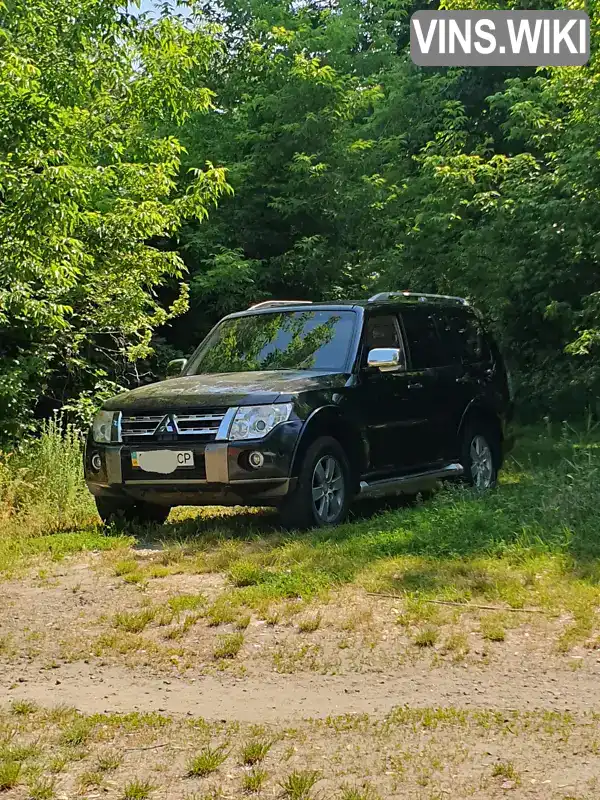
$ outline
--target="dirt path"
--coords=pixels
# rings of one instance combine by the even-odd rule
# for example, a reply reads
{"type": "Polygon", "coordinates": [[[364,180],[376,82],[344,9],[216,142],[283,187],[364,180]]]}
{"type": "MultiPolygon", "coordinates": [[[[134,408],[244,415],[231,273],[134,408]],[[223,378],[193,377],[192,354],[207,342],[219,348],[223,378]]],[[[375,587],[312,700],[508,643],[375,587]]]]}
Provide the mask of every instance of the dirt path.
{"type": "MultiPolygon", "coordinates": [[[[520,625],[508,630],[502,642],[486,642],[477,631],[481,620],[462,620],[460,630],[469,653],[458,659],[456,650],[445,653],[444,646],[415,647],[410,631],[397,624],[398,601],[381,598],[347,598],[319,609],[322,620],[317,630],[301,634],[297,616],[270,626],[253,614],[238,634],[234,622],[215,625],[188,609],[161,620],[175,598],[203,596],[213,603],[223,590],[223,579],[217,575],[168,575],[140,590],[92,560],[74,559],[49,579],[27,578],[2,584],[5,613],[0,619],[0,705],[11,699],[29,699],[46,706],[66,703],[85,713],[144,710],[217,719],[235,719],[246,723],[361,713],[382,716],[397,706],[520,709],[547,709],[576,712],[600,710],[597,688],[600,677],[599,651],[578,646],[565,655],[557,652],[554,645],[558,622],[514,614],[508,622],[520,625]],[[215,660],[213,650],[220,639],[238,635],[245,641],[234,659],[215,660]],[[148,611],[151,621],[141,620],[141,630],[129,630],[148,611]]],[[[456,619],[437,619],[441,630],[457,633],[456,619]]],[[[447,609],[430,609],[430,613],[447,614],[447,609]]]]}
{"type": "Polygon", "coordinates": [[[17,682],[5,675],[0,683],[3,699],[27,699],[42,705],[66,704],[86,713],[158,711],[176,715],[190,714],[212,720],[233,719],[246,723],[279,722],[302,718],[324,718],[335,715],[366,713],[380,717],[398,706],[518,709],[525,710],[543,709],[578,713],[600,710],[600,699],[597,691],[600,679],[600,665],[592,672],[544,670],[513,670],[498,674],[493,671],[468,671],[460,668],[426,669],[412,666],[400,673],[333,676],[297,674],[281,676],[275,675],[263,679],[204,676],[189,680],[174,678],[152,678],[123,667],[68,664],[45,672],[33,669],[20,670],[17,682]]]}
{"type": "Polygon", "coordinates": [[[0,761],[20,758],[24,766],[4,796],[9,800],[44,797],[68,800],[74,796],[174,800],[185,798],[302,797],[329,800],[438,800],[446,796],[492,800],[506,796],[544,800],[588,800],[600,796],[600,654],[593,643],[556,647],[571,619],[519,614],[484,615],[439,607],[412,608],[398,600],[348,592],[324,604],[287,601],[279,607],[241,611],[227,605],[227,579],[220,573],[162,572],[143,582],[127,580],[122,564],[91,556],[69,559],[53,571],[4,582],[0,588],[0,732],[7,732],[0,761]],[[238,643],[227,659],[216,655],[223,641],[238,643]],[[265,749],[256,763],[244,752],[265,749]],[[304,794],[294,793],[299,786],[311,784],[304,794]]]}

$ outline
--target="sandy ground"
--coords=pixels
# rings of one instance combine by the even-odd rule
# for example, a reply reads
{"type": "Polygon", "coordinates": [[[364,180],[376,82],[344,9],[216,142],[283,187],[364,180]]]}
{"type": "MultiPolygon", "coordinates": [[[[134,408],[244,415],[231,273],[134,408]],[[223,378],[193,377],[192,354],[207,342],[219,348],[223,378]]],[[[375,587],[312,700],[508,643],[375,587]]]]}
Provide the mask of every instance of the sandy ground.
{"type": "Polygon", "coordinates": [[[151,781],[146,796],[169,798],[243,797],[250,792],[245,779],[259,769],[240,762],[239,749],[259,733],[274,743],[261,767],[267,773],[259,794],[268,797],[410,798],[479,797],[600,798],[600,650],[580,646],[560,654],[554,644],[564,620],[524,614],[511,615],[504,641],[486,641],[480,633],[481,613],[457,615],[453,608],[435,608],[429,621],[441,634],[430,647],[417,647],[414,632],[426,623],[398,624],[402,601],[348,592],[322,606],[299,607],[270,622],[253,613],[240,627],[239,620],[211,625],[204,610],[222,594],[226,580],[218,574],[172,574],[136,585],[115,574],[114,565],[98,554],[69,559],[47,574],[38,573],[2,583],[0,601],[0,701],[6,722],[0,722],[0,749],[26,739],[40,724],[35,717],[59,706],[72,707],[85,716],[156,712],[169,718],[164,728],[145,723],[133,732],[99,722],[85,748],[54,775],[48,760],[65,750],[60,719],[44,725],[44,753],[6,794],[6,798],[35,798],[34,781],[49,780],[55,797],[126,797],[127,781],[136,776],[151,781]],[[227,760],[207,777],[186,777],[187,762],[199,748],[226,741],[227,760]],[[90,788],[81,777],[107,745],[126,753],[120,765],[90,788]],[[164,616],[172,598],[184,595],[204,597],[202,608],[164,616]],[[290,773],[316,770],[315,785],[302,795],[285,783],[290,773]],[[142,612],[153,610],[141,631],[120,628],[117,614],[142,612]],[[216,658],[215,649],[223,637],[237,636],[244,641],[232,658],[216,658]],[[434,725],[426,719],[432,709],[448,709],[449,717],[442,715],[434,725]],[[316,630],[302,630],[302,620],[319,615],[316,630]],[[24,700],[34,702],[39,710],[19,715],[24,700]],[[462,635],[461,646],[447,644],[457,632],[462,635]],[[415,715],[398,722],[398,708],[415,715]],[[209,723],[199,738],[199,717],[209,723]],[[491,715],[485,725],[480,714],[491,715]]]}

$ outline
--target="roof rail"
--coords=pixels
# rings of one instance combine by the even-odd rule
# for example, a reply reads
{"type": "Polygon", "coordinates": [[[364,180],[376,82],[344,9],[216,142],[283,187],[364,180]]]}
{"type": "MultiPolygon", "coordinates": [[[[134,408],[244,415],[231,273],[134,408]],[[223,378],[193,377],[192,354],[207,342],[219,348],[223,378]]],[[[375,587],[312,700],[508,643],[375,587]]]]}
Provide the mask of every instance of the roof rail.
{"type": "Polygon", "coordinates": [[[278,300],[271,300],[265,301],[250,306],[248,310],[252,310],[271,307],[275,307],[285,305],[295,305],[312,304],[312,301],[278,300]]]}
{"type": "Polygon", "coordinates": [[[376,294],[369,298],[369,302],[385,301],[397,296],[412,297],[416,297],[426,299],[434,299],[452,301],[464,305],[469,305],[469,303],[466,299],[456,296],[451,296],[438,294],[404,291],[399,291],[395,292],[381,292],[376,294]]]}

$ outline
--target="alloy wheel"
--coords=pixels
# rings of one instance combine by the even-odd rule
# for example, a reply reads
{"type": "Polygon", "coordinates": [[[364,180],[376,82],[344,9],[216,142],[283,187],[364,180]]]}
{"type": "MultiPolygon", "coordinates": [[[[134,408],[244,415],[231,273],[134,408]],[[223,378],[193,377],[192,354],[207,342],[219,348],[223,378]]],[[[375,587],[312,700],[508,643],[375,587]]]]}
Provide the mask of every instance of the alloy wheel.
{"type": "Polygon", "coordinates": [[[493,455],[490,447],[484,436],[478,434],[472,438],[470,449],[471,475],[474,486],[480,489],[487,489],[492,485],[494,469],[493,464],[493,455]]]}
{"type": "Polygon", "coordinates": [[[312,501],[315,514],[320,521],[326,523],[332,523],[337,519],[343,507],[345,495],[345,483],[342,467],[334,456],[329,454],[320,458],[314,469],[312,479],[312,501]]]}

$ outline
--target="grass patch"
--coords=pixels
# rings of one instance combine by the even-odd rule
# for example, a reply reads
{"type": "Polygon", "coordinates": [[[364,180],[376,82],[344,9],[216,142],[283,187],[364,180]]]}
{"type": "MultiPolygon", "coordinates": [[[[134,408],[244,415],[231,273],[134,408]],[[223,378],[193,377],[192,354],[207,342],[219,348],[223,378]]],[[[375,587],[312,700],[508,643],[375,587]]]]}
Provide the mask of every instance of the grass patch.
{"type": "Polygon", "coordinates": [[[22,766],[21,762],[10,758],[0,760],[0,791],[6,791],[16,786],[19,782],[21,774],[22,766]]]}
{"type": "Polygon", "coordinates": [[[131,537],[107,537],[98,529],[82,529],[76,532],[59,532],[52,534],[46,534],[27,536],[17,533],[13,536],[0,533],[0,576],[7,578],[14,574],[18,569],[26,567],[30,562],[41,561],[47,563],[60,561],[69,556],[88,551],[108,550],[122,547],[134,542],[131,537]]]}
{"type": "Polygon", "coordinates": [[[68,724],[62,731],[60,737],[60,744],[70,747],[80,747],[86,744],[91,737],[94,724],[91,718],[85,717],[80,717],[68,724]]]}
{"type": "Polygon", "coordinates": [[[413,640],[415,645],[422,648],[433,647],[439,639],[439,632],[436,628],[430,627],[426,627],[420,631],[415,635],[413,640]]]}
{"type": "Polygon", "coordinates": [[[28,784],[28,800],[53,800],[56,794],[56,780],[52,778],[36,777],[28,784]]]}
{"type": "Polygon", "coordinates": [[[591,609],[587,609],[578,613],[573,622],[566,626],[560,635],[557,644],[557,650],[562,653],[567,653],[576,645],[584,642],[591,637],[594,629],[595,616],[591,609]]]}
{"type": "Polygon", "coordinates": [[[480,630],[483,638],[490,641],[499,642],[505,641],[506,633],[502,616],[494,614],[483,615],[480,621],[480,630]]]}
{"type": "Polygon", "coordinates": [[[230,624],[234,623],[238,617],[239,613],[239,606],[233,602],[233,598],[227,594],[223,594],[211,605],[207,612],[207,618],[208,624],[212,627],[217,627],[221,625],[230,624]]]}
{"type": "Polygon", "coordinates": [[[81,774],[78,781],[80,789],[84,791],[91,788],[101,787],[104,781],[104,777],[101,771],[86,771],[81,774]]]}
{"type": "Polygon", "coordinates": [[[106,750],[97,757],[97,770],[104,772],[110,772],[116,770],[120,765],[122,761],[122,756],[117,750],[106,750]]]}
{"type": "Polygon", "coordinates": [[[512,782],[516,785],[520,785],[520,776],[513,763],[508,761],[506,762],[500,762],[494,765],[492,772],[492,776],[501,778],[512,782]]]}
{"type": "Polygon", "coordinates": [[[242,788],[244,792],[249,794],[260,792],[264,785],[268,777],[268,773],[264,770],[255,768],[247,775],[242,779],[242,788]]]}
{"type": "Polygon", "coordinates": [[[121,795],[122,800],[146,800],[149,798],[156,787],[148,781],[135,779],[126,784],[121,795]]]}
{"type": "Polygon", "coordinates": [[[129,633],[140,633],[153,621],[156,614],[156,610],[149,608],[145,608],[138,612],[119,612],[113,617],[113,626],[129,633]]]}
{"type": "Polygon", "coordinates": [[[242,631],[247,629],[250,624],[251,620],[251,615],[248,613],[240,615],[235,622],[235,626],[237,629],[242,631]]]}
{"type": "Polygon", "coordinates": [[[122,631],[114,631],[100,635],[92,644],[91,650],[95,656],[100,657],[108,655],[135,656],[140,653],[139,658],[146,662],[150,659],[156,659],[171,660],[175,657],[183,657],[183,651],[177,648],[169,647],[164,647],[149,639],[139,634],[129,634],[122,631]]]}
{"type": "Polygon", "coordinates": [[[239,653],[244,641],[244,635],[240,632],[236,632],[238,633],[226,634],[220,636],[213,652],[214,659],[232,659],[239,653]]]}
{"type": "Polygon", "coordinates": [[[241,762],[245,765],[252,766],[263,761],[267,755],[272,746],[272,742],[264,739],[256,739],[247,743],[243,748],[241,752],[241,762]]]}
{"type": "Polygon", "coordinates": [[[11,741],[10,744],[0,744],[0,760],[9,760],[21,762],[37,757],[39,754],[40,749],[37,743],[16,743],[11,741]]]}
{"type": "Polygon", "coordinates": [[[448,636],[445,640],[442,647],[442,652],[448,654],[452,654],[455,660],[459,660],[467,655],[470,649],[467,635],[462,631],[455,631],[448,636]]]}
{"type": "Polygon", "coordinates": [[[179,625],[173,628],[166,633],[166,638],[172,640],[180,638],[194,625],[196,624],[201,617],[201,614],[197,613],[190,614],[186,614],[183,622],[179,625]]]}
{"type": "Polygon", "coordinates": [[[306,617],[299,622],[298,627],[300,633],[308,633],[315,632],[320,627],[322,620],[322,615],[319,613],[311,616],[306,617]]]}
{"type": "Polygon", "coordinates": [[[312,790],[314,786],[321,778],[321,774],[319,771],[305,770],[291,772],[284,781],[280,783],[283,796],[288,800],[309,800],[312,795],[312,790]]]}
{"type": "MultiPolygon", "coordinates": [[[[93,723],[102,726],[107,726],[113,729],[121,731],[128,734],[141,731],[150,730],[160,730],[166,728],[172,723],[171,718],[156,712],[143,712],[136,711],[127,713],[100,714],[96,714],[89,718],[93,723]]],[[[114,759],[115,751],[107,751],[106,754],[110,759],[114,759]]]]}
{"type": "Polygon", "coordinates": [[[48,765],[48,771],[52,774],[58,774],[64,771],[69,762],[69,758],[65,754],[61,754],[53,757],[49,760],[48,765]]]}
{"type": "Polygon", "coordinates": [[[138,562],[133,559],[127,558],[129,559],[121,559],[117,561],[114,565],[113,572],[115,576],[120,577],[124,576],[131,573],[137,572],[139,567],[138,562]]]}
{"type": "Polygon", "coordinates": [[[226,761],[228,754],[225,744],[214,748],[210,746],[206,746],[195,756],[188,762],[187,773],[188,777],[205,777],[214,772],[226,761]]]}
{"type": "Polygon", "coordinates": [[[186,611],[195,611],[205,606],[207,601],[205,596],[202,594],[181,594],[170,598],[168,602],[168,606],[175,615],[179,615],[186,611]]]}
{"type": "Polygon", "coordinates": [[[11,713],[18,716],[27,716],[35,713],[38,709],[37,705],[31,701],[22,699],[18,700],[13,700],[10,707],[11,713]]]}
{"type": "MultiPolygon", "coordinates": [[[[38,709],[34,717],[16,718],[6,709],[0,713],[0,764],[16,763],[7,797],[51,799],[54,786],[48,771],[48,755],[66,754],[56,786],[58,797],[107,795],[116,799],[170,796],[199,799],[264,795],[286,799],[379,800],[374,783],[382,797],[393,797],[401,789],[407,796],[436,799],[452,770],[461,773],[461,764],[467,767],[474,792],[465,791],[460,773],[455,784],[457,797],[495,793],[516,787],[520,776],[510,759],[518,755],[523,770],[540,774],[559,763],[573,769],[598,753],[598,715],[593,712],[582,713],[400,706],[385,717],[352,714],[280,724],[248,725],[244,723],[209,722],[201,718],[164,717],[159,714],[95,714],[85,718],[72,712],[38,709]],[[84,718],[93,729],[94,739],[86,747],[57,749],[59,732],[84,718]],[[471,756],[486,750],[489,740],[503,743],[502,760],[495,764],[471,756]],[[159,773],[165,774],[164,785],[154,791],[151,783],[160,783],[159,773]],[[21,767],[14,754],[32,759],[21,767]],[[187,779],[181,766],[189,756],[187,779]],[[373,784],[364,778],[367,769],[373,784]],[[311,771],[322,766],[323,773],[311,771]],[[121,765],[120,753],[127,757],[121,765]]],[[[584,796],[582,779],[573,795],[584,796]]]]}
{"type": "Polygon", "coordinates": [[[264,579],[265,575],[264,570],[256,563],[246,559],[241,559],[231,565],[228,571],[228,577],[235,587],[240,587],[251,586],[260,584],[264,579]]]}
{"type": "Polygon", "coordinates": [[[320,659],[322,652],[321,646],[315,644],[306,644],[297,647],[282,645],[273,653],[273,663],[276,671],[281,674],[292,673],[303,670],[314,671],[319,670],[321,666],[320,659]]]}
{"type": "Polygon", "coordinates": [[[9,577],[32,563],[60,561],[67,556],[88,550],[108,550],[125,547],[134,541],[131,537],[105,535],[100,527],[93,499],[84,482],[82,466],[83,439],[79,432],[58,417],[41,424],[38,435],[22,442],[18,451],[0,454],[0,577],[9,577]]]}

